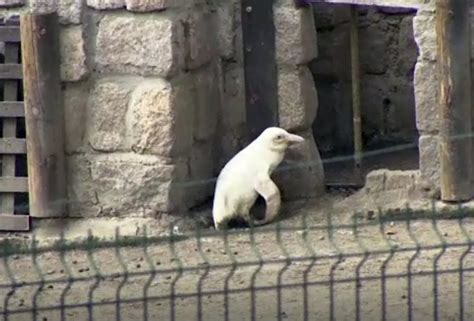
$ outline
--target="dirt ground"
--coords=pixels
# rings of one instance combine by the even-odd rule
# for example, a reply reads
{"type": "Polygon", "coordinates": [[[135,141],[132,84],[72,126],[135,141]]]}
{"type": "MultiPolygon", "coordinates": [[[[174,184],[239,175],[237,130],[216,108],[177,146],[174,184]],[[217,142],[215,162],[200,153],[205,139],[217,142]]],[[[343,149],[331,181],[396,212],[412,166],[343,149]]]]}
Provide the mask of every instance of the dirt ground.
{"type": "MultiPolygon", "coordinates": [[[[14,255],[4,259],[0,267],[0,311],[5,320],[184,320],[441,320],[474,320],[474,308],[470,294],[474,285],[474,259],[470,240],[474,235],[474,220],[468,212],[460,219],[443,213],[417,212],[408,215],[397,209],[390,215],[379,215],[375,209],[380,203],[393,209],[402,208],[405,200],[401,191],[398,198],[392,193],[390,198],[368,197],[359,192],[352,195],[330,194],[324,200],[287,204],[281,223],[255,229],[233,230],[226,235],[203,229],[197,234],[182,228],[178,232],[189,232],[173,242],[165,238],[146,247],[109,248],[86,251],[69,251],[60,255],[54,252],[37,255],[14,255]],[[356,216],[352,211],[356,209],[364,209],[356,216]]],[[[418,203],[415,207],[427,209],[428,203],[418,203]]]]}

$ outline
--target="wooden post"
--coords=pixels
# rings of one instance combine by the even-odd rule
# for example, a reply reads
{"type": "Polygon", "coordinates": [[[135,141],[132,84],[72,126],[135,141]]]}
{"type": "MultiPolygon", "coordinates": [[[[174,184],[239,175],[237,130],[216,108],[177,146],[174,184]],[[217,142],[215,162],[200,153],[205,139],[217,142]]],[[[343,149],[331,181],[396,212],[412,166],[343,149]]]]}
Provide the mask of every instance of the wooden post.
{"type": "Polygon", "coordinates": [[[470,52],[470,34],[469,1],[449,0],[437,0],[436,7],[437,57],[440,87],[439,103],[441,123],[440,136],[441,188],[441,200],[446,201],[465,201],[471,199],[473,195],[473,187],[471,183],[472,149],[471,124],[471,101],[470,52]]]}
{"type": "Polygon", "coordinates": [[[273,15],[273,8],[274,0],[242,0],[241,9],[244,57],[245,90],[246,100],[246,119],[248,130],[248,135],[247,139],[249,142],[255,138],[265,129],[270,126],[278,126],[279,122],[278,113],[278,85],[277,81],[278,77],[275,53],[275,29],[273,15]]]}
{"type": "Polygon", "coordinates": [[[28,160],[28,175],[30,202],[30,215],[34,217],[56,217],[64,215],[66,211],[66,191],[64,153],[64,122],[60,83],[59,29],[57,13],[47,13],[49,14],[35,15],[29,14],[21,16],[22,59],[24,78],[25,121],[26,125],[28,160]]]}
{"type": "Polygon", "coordinates": [[[352,99],[353,119],[354,150],[354,175],[357,183],[363,182],[362,171],[361,173],[362,161],[362,138],[361,115],[360,88],[360,69],[359,48],[358,25],[358,12],[355,5],[350,5],[350,32],[351,54],[352,99]]]}

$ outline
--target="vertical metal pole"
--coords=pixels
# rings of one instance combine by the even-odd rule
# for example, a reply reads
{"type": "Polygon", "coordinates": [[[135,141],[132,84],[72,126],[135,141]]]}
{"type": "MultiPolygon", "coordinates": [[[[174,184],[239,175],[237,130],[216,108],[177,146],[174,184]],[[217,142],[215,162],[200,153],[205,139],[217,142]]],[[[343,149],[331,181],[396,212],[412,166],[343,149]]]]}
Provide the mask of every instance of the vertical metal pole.
{"type": "Polygon", "coordinates": [[[359,50],[358,27],[358,14],[355,5],[350,5],[350,32],[351,54],[351,66],[352,88],[352,97],[353,119],[354,149],[354,156],[355,160],[354,175],[358,182],[362,180],[361,165],[362,167],[362,138],[361,115],[360,92],[360,71],[359,50]]]}

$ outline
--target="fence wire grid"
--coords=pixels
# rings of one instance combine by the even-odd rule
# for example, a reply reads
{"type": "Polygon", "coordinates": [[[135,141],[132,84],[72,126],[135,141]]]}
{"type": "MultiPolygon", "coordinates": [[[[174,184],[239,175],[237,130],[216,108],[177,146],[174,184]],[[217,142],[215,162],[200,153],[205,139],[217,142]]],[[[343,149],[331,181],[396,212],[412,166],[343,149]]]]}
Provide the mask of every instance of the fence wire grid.
{"type": "Polygon", "coordinates": [[[450,212],[406,210],[401,211],[356,213],[345,221],[335,222],[331,213],[317,223],[307,213],[292,225],[280,222],[264,227],[218,231],[197,227],[192,232],[177,235],[172,225],[168,234],[160,236],[147,235],[146,228],[141,236],[121,237],[118,229],[114,240],[99,239],[91,234],[82,241],[69,241],[62,237],[53,244],[41,245],[34,238],[30,240],[3,239],[0,249],[1,266],[0,271],[1,317],[6,320],[265,320],[474,320],[474,308],[470,294],[474,281],[474,263],[472,259],[473,211],[461,208],[450,212]]]}

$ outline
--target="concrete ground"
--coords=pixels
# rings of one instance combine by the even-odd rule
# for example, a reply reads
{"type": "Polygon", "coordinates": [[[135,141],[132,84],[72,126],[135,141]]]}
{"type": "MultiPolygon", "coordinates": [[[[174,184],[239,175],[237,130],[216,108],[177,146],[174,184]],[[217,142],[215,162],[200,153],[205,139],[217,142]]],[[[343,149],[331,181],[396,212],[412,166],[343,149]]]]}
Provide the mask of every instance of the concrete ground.
{"type": "MultiPolygon", "coordinates": [[[[146,246],[137,241],[135,246],[59,252],[49,252],[36,255],[11,255],[0,264],[0,311],[6,320],[205,320],[403,320],[462,320],[473,320],[474,305],[470,304],[470,292],[474,284],[474,263],[470,240],[474,235],[474,219],[469,211],[460,217],[440,210],[434,214],[427,211],[432,204],[420,201],[409,203],[414,208],[425,210],[408,214],[402,211],[407,198],[403,191],[393,191],[376,196],[369,196],[360,191],[351,195],[332,193],[322,200],[293,203],[285,205],[280,223],[252,230],[246,229],[233,230],[226,236],[203,228],[200,237],[185,224],[175,224],[174,231],[181,235],[172,242],[158,225],[148,225],[148,235],[161,236],[146,246]],[[393,212],[379,216],[377,209],[381,205],[393,212]],[[355,216],[354,209],[363,209],[355,216]]],[[[124,228],[121,234],[130,236],[142,234],[141,223],[151,224],[137,219],[132,222],[98,221],[89,225],[79,222],[53,226],[44,221],[37,223],[38,237],[44,245],[51,244],[60,228],[66,227],[66,237],[70,240],[84,238],[86,227],[91,227],[93,234],[110,239],[115,234],[114,225],[124,228]]]]}

